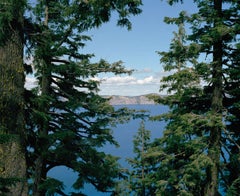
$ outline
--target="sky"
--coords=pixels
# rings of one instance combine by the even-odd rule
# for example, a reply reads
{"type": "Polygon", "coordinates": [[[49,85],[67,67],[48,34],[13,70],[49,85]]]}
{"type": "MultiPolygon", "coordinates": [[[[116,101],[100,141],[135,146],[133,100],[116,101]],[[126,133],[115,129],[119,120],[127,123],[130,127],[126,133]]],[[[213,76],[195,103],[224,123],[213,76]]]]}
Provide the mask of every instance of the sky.
{"type": "MultiPolygon", "coordinates": [[[[127,75],[115,76],[110,74],[102,75],[97,78],[103,80],[100,86],[100,90],[99,94],[104,95],[114,95],[133,96],[142,95],[150,93],[157,93],[161,94],[165,92],[159,92],[160,80],[166,74],[163,70],[157,51],[168,51],[169,45],[173,36],[173,31],[176,30],[176,26],[165,24],[163,21],[165,16],[172,17],[177,16],[180,11],[184,10],[190,13],[195,9],[192,2],[183,4],[179,3],[172,6],[168,5],[165,0],[143,0],[142,13],[139,15],[131,17],[132,28],[129,32],[126,28],[120,27],[116,25],[116,15],[113,15],[109,23],[103,24],[100,28],[91,30],[85,34],[91,36],[92,40],[88,42],[81,52],[92,53],[96,56],[91,60],[94,62],[103,59],[111,63],[121,60],[126,68],[135,70],[131,76],[127,75]]],[[[31,78],[27,78],[27,80],[30,84],[31,78]]]]}
{"type": "Polygon", "coordinates": [[[124,62],[124,66],[128,69],[133,69],[135,70],[132,75],[128,76],[128,75],[117,76],[107,75],[103,76],[104,80],[100,86],[100,94],[105,95],[116,95],[133,96],[151,93],[163,93],[165,92],[159,92],[160,79],[168,73],[164,73],[157,51],[168,51],[169,45],[173,36],[173,31],[176,30],[176,26],[165,24],[163,20],[165,16],[173,17],[178,15],[180,11],[184,10],[190,13],[195,9],[193,3],[187,3],[183,4],[179,3],[172,6],[168,5],[166,1],[156,0],[143,0],[142,13],[139,15],[131,17],[130,21],[132,22],[132,30],[129,31],[125,28],[120,27],[116,25],[116,19],[114,16],[110,22],[103,25],[98,29],[94,29],[88,33],[92,38],[92,42],[88,43],[84,50],[90,53],[94,53],[96,57],[92,60],[98,60],[102,58],[110,62],[114,62],[120,60],[124,62]]]}

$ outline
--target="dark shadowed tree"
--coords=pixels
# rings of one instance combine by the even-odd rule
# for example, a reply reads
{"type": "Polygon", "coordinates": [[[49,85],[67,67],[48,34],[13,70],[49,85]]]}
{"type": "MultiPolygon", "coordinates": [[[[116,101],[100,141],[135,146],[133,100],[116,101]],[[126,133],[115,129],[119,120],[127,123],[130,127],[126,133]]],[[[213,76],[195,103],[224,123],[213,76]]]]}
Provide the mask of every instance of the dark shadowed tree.
{"type": "MultiPolygon", "coordinates": [[[[239,50],[239,1],[195,1],[199,12],[189,15],[182,11],[177,18],[166,18],[165,21],[169,24],[175,24],[179,26],[179,31],[171,43],[169,52],[160,52],[161,58],[165,71],[171,71],[169,76],[165,77],[161,80],[161,90],[167,91],[169,94],[166,98],[154,99],[160,103],[165,104],[170,106],[170,112],[158,117],[168,122],[163,137],[153,143],[156,152],[153,156],[156,164],[159,164],[155,175],[152,179],[156,184],[157,193],[163,195],[196,195],[215,196],[228,191],[230,195],[237,192],[239,184],[239,144],[239,129],[236,125],[239,121],[239,77],[236,77],[239,72],[239,58],[236,54],[239,50]],[[189,23],[192,32],[187,36],[181,29],[185,23],[189,23]]],[[[172,4],[179,1],[168,1],[172,4]]]]}
{"type": "Polygon", "coordinates": [[[25,6],[25,1],[23,0],[16,1],[10,0],[1,0],[0,3],[0,195],[8,195],[27,196],[27,191],[26,164],[24,148],[25,127],[24,112],[24,79],[23,56],[23,17],[25,6]]]}
{"type": "Polygon", "coordinates": [[[115,123],[120,119],[125,118],[125,110],[115,111],[113,107],[109,105],[108,100],[99,96],[98,91],[99,81],[92,79],[102,73],[110,72],[115,74],[130,73],[131,71],[125,69],[120,61],[111,64],[102,59],[96,63],[91,62],[92,54],[83,54],[82,49],[85,44],[85,42],[91,39],[83,33],[88,30],[100,26],[101,24],[109,21],[112,13],[114,10],[119,16],[117,24],[121,26],[126,26],[130,29],[132,24],[128,21],[129,16],[138,14],[142,11],[138,8],[141,4],[141,1],[128,0],[122,1],[84,1],[58,1],[52,0],[42,1],[38,0],[32,12],[34,16],[32,20],[28,19],[29,25],[33,30],[33,32],[29,31],[28,38],[28,48],[30,52],[34,57],[34,66],[38,83],[37,88],[27,92],[28,96],[27,122],[28,138],[28,169],[32,184],[32,195],[38,196],[57,193],[61,195],[65,195],[63,182],[52,178],[48,177],[48,172],[54,168],[60,166],[64,166],[78,173],[78,177],[73,186],[76,190],[82,189],[85,183],[90,183],[98,190],[104,192],[111,192],[115,184],[115,179],[121,176],[116,157],[106,154],[99,149],[107,143],[116,144],[109,128],[111,123],[115,123]]]}

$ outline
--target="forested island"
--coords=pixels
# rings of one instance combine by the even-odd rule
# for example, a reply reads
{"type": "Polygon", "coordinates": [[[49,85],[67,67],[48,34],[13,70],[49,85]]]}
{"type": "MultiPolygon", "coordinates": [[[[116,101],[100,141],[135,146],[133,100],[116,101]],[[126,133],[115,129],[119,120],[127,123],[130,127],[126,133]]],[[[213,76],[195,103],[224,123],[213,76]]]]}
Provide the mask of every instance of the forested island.
{"type": "Polygon", "coordinates": [[[110,96],[102,96],[110,99],[109,102],[112,105],[125,105],[136,104],[134,105],[139,104],[155,104],[154,101],[147,97],[150,95],[129,96],[125,96],[114,95],[110,96]]]}

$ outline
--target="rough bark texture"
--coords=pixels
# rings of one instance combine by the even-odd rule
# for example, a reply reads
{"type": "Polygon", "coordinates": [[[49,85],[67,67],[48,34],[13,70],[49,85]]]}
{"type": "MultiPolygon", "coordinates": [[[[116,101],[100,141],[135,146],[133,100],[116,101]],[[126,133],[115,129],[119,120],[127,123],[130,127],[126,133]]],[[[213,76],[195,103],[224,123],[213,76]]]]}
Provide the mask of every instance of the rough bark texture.
{"type": "Polygon", "coordinates": [[[1,168],[0,175],[1,178],[16,178],[22,181],[17,183],[16,182],[15,186],[8,187],[11,192],[6,195],[13,196],[22,196],[27,195],[26,170],[26,165],[24,147],[23,143],[24,129],[24,100],[23,96],[24,88],[24,80],[23,57],[23,46],[21,32],[18,30],[21,18],[16,19],[19,20],[12,23],[11,30],[11,34],[7,37],[5,42],[0,48],[0,135],[1,139],[0,148],[0,164],[1,168]],[[8,136],[8,140],[7,138],[4,142],[4,136],[8,136]]]}
{"type": "Polygon", "coordinates": [[[17,136],[13,136],[10,141],[2,144],[0,144],[0,162],[1,166],[0,177],[2,178],[9,179],[13,178],[17,180],[16,184],[11,186],[6,187],[8,188],[10,192],[5,194],[4,193],[0,191],[0,195],[13,196],[26,196],[27,194],[26,172],[25,155],[23,151],[20,138],[17,136]]]}
{"type": "Polygon", "coordinates": [[[45,171],[46,164],[45,166],[44,161],[42,157],[40,155],[35,162],[35,174],[33,187],[33,191],[32,195],[35,196],[44,196],[46,192],[47,191],[40,188],[40,187],[43,182],[46,178],[46,169],[45,171]]]}

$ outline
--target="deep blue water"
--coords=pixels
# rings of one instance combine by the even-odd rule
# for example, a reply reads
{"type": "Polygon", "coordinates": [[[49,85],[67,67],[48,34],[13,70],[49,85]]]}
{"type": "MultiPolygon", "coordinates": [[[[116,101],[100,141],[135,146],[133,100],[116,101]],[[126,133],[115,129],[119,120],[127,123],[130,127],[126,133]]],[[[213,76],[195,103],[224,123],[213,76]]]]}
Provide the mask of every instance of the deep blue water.
{"type": "MultiPolygon", "coordinates": [[[[120,124],[113,128],[113,133],[114,137],[121,146],[117,148],[112,145],[107,145],[102,149],[106,152],[111,154],[115,156],[121,157],[119,163],[124,167],[128,167],[126,160],[126,158],[133,157],[133,137],[138,130],[140,125],[141,119],[136,119],[124,124],[120,124]]],[[[70,193],[72,189],[71,187],[73,183],[76,178],[76,174],[69,170],[64,167],[59,167],[52,170],[48,175],[64,181],[65,185],[65,193],[70,193]]],[[[167,107],[159,105],[129,105],[126,107],[133,109],[144,110],[148,110],[151,115],[158,115],[167,111],[167,107]]],[[[145,128],[151,131],[151,139],[157,138],[162,136],[162,132],[164,127],[164,123],[155,121],[145,121],[145,128]]],[[[107,196],[110,194],[104,193],[96,192],[95,188],[90,185],[86,185],[84,189],[80,191],[89,196],[107,196]]],[[[115,106],[117,109],[123,106],[115,106]]]]}

